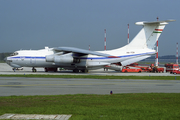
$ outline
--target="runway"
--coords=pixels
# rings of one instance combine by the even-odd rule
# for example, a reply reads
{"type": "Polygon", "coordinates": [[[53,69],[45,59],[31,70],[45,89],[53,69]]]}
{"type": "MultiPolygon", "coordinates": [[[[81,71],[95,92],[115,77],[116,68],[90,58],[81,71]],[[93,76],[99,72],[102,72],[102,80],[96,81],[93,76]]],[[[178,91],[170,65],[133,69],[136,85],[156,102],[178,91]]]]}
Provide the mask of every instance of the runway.
{"type": "MultiPolygon", "coordinates": [[[[0,77],[0,96],[8,96],[17,95],[15,96],[24,95],[24,96],[31,95],[53,95],[76,94],[110,94],[110,91],[113,91],[114,94],[123,93],[180,93],[180,81],[168,80],[133,80],[111,79],[81,79],[59,78],[33,78],[19,77],[21,78],[13,77],[0,77]]],[[[110,71],[105,71],[102,69],[91,71],[88,73],[74,73],[71,71],[66,71],[50,72],[46,73],[43,68],[37,68],[38,71],[36,73],[32,73],[31,68],[23,68],[25,69],[19,71],[13,72],[11,67],[4,63],[0,63],[0,74],[24,74],[22,75],[31,74],[42,74],[59,75],[104,75],[127,76],[131,75],[136,76],[174,76],[173,74],[167,73],[123,73],[115,71],[109,70],[110,71]]]]}
{"type": "Polygon", "coordinates": [[[172,80],[130,80],[108,79],[80,79],[58,78],[28,78],[4,77],[0,77],[0,96],[13,96],[13,95],[17,96],[24,95],[24,96],[31,95],[54,95],[75,94],[110,94],[110,91],[113,91],[113,94],[124,93],[180,93],[180,81],[172,80]]]}

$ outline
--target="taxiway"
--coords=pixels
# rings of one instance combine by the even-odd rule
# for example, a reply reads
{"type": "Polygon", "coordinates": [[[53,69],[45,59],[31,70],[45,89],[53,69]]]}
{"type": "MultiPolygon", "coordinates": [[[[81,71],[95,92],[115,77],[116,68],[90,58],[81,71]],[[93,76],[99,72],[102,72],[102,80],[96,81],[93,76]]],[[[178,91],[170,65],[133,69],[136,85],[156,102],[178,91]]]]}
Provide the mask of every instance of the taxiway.
{"type": "MultiPolygon", "coordinates": [[[[25,95],[23,96],[32,95],[53,95],[76,94],[110,94],[110,91],[113,91],[114,94],[123,93],[180,93],[180,81],[176,80],[138,80],[106,79],[82,79],[78,78],[74,79],[70,78],[39,78],[17,77],[0,77],[0,96],[9,96],[16,95],[14,96],[25,95]]],[[[71,71],[61,71],[54,73],[55,72],[51,72],[45,73],[43,68],[38,68],[38,72],[34,73],[31,72],[31,68],[24,68],[24,70],[13,72],[11,67],[10,67],[4,63],[0,63],[0,74],[24,74],[22,75],[31,74],[46,74],[59,75],[63,75],[68,74],[66,75],[76,74],[71,71]]],[[[114,71],[103,71],[103,69],[99,69],[101,70],[90,71],[89,73],[77,73],[80,75],[114,75],[118,76],[129,75],[133,75],[154,76],[169,76],[173,74],[167,73],[122,73],[114,71]]]]}
{"type": "Polygon", "coordinates": [[[173,80],[167,81],[169,80],[131,80],[109,79],[83,79],[61,78],[33,78],[19,77],[21,78],[15,77],[0,77],[0,96],[8,96],[17,95],[15,96],[23,95],[27,96],[28,95],[48,95],[79,94],[110,94],[110,91],[113,91],[113,93],[180,93],[180,81],[173,80]]]}

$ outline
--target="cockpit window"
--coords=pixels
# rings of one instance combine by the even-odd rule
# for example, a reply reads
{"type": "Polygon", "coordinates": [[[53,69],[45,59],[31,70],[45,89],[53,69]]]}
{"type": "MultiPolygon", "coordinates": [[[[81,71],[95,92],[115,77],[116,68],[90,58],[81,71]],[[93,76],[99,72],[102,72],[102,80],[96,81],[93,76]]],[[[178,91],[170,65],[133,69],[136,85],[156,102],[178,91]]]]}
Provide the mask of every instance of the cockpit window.
{"type": "Polygon", "coordinates": [[[11,56],[15,56],[18,55],[18,52],[15,52],[11,54],[11,56]]]}

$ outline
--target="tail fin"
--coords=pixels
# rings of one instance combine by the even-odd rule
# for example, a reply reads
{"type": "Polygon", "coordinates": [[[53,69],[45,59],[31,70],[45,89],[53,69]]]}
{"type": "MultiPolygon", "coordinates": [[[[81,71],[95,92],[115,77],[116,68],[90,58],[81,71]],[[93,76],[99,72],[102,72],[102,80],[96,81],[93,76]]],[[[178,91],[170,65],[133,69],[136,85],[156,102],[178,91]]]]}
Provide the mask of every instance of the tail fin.
{"type": "Polygon", "coordinates": [[[166,24],[168,24],[168,22],[174,21],[176,20],[165,20],[167,21],[163,21],[149,22],[139,22],[135,23],[138,25],[142,25],[144,27],[141,30],[135,37],[127,46],[129,48],[146,48],[153,49],[155,44],[162,32],[166,24]]]}

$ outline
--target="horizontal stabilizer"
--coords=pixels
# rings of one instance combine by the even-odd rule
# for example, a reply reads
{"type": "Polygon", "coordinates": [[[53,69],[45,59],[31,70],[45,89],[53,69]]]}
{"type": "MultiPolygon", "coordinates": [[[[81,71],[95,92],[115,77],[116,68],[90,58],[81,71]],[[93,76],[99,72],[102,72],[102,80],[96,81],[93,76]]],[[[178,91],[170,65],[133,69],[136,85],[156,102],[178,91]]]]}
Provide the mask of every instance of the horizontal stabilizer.
{"type": "Polygon", "coordinates": [[[163,24],[161,25],[166,24],[168,24],[168,22],[172,22],[176,20],[163,20],[165,21],[160,21],[146,22],[147,21],[141,22],[137,22],[134,24],[139,25],[145,25],[150,24],[148,25],[153,24],[163,24]]]}

